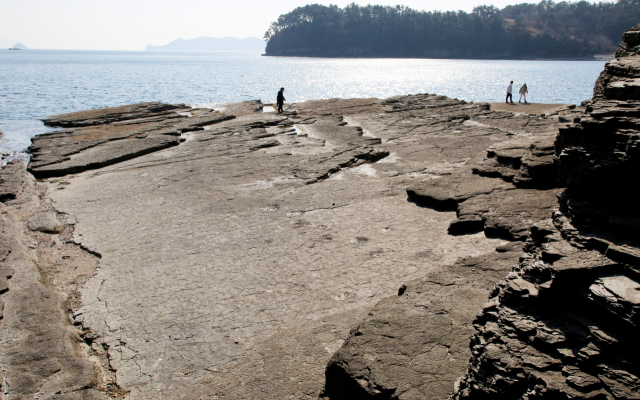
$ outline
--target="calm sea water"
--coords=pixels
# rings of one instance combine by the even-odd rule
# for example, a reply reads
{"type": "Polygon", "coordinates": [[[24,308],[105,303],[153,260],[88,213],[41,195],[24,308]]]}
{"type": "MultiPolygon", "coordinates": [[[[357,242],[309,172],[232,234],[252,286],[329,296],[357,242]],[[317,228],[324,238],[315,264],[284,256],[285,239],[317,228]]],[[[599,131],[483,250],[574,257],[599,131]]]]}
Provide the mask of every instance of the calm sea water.
{"type": "Polygon", "coordinates": [[[5,154],[22,151],[29,145],[31,136],[50,130],[37,119],[56,114],[149,101],[156,101],[213,107],[220,104],[256,99],[266,102],[275,102],[276,93],[281,86],[285,87],[285,96],[288,102],[298,102],[312,99],[382,97],[415,93],[435,93],[472,101],[504,101],[504,92],[509,81],[514,80],[514,93],[521,84],[526,82],[530,93],[528,101],[546,103],[578,103],[591,97],[594,83],[604,66],[604,61],[512,61],[396,59],[341,59],[261,57],[259,53],[184,53],[32,50],[18,51],[0,50],[0,129],[4,134],[0,149],[5,154]]]}

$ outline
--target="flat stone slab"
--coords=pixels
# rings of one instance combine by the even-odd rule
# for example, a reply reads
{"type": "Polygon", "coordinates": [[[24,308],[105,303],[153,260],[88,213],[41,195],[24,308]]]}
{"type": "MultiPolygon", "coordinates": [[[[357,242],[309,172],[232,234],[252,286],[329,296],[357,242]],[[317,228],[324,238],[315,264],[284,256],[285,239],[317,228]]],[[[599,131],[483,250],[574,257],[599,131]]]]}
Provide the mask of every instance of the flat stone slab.
{"type": "MultiPolygon", "coordinates": [[[[532,103],[520,103],[508,104],[505,102],[500,102],[496,103],[491,103],[491,110],[502,111],[507,111],[517,113],[529,113],[542,114],[547,112],[551,112],[556,109],[568,106],[568,104],[554,104],[532,103]]],[[[513,94],[517,97],[519,97],[519,94],[513,94]]]]}
{"type": "Polygon", "coordinates": [[[467,173],[462,173],[458,174],[445,176],[435,176],[431,179],[416,184],[407,190],[408,197],[413,201],[424,206],[453,211],[457,209],[459,204],[469,199],[482,195],[486,195],[496,191],[502,191],[506,189],[512,189],[514,186],[509,183],[496,179],[474,176],[467,173]]]}
{"type": "Polygon", "coordinates": [[[189,109],[182,105],[171,105],[159,103],[142,103],[135,105],[80,112],[51,117],[44,122],[49,125],[71,127],[67,129],[47,133],[33,138],[29,150],[32,155],[27,169],[37,178],[57,177],[98,168],[117,163],[170,147],[178,145],[182,134],[204,129],[204,126],[212,125],[235,117],[206,109],[189,109]]]}

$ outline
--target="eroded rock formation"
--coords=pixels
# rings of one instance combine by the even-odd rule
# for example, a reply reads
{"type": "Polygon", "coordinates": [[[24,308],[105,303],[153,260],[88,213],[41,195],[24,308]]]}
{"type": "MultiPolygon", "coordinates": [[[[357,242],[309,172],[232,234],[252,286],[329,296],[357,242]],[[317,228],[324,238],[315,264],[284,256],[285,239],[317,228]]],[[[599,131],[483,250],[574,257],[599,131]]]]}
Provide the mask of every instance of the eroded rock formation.
{"type": "Polygon", "coordinates": [[[192,109],[182,105],[171,105],[159,103],[142,103],[133,105],[66,114],[44,119],[45,124],[54,127],[65,127],[66,129],[51,132],[34,137],[29,150],[31,157],[28,170],[37,178],[55,177],[99,168],[178,145],[184,133],[200,130],[205,126],[234,117],[206,109],[192,109]]]}
{"type": "Polygon", "coordinates": [[[501,281],[491,293],[492,297],[474,323],[477,331],[471,341],[472,356],[468,372],[459,383],[454,399],[640,399],[640,349],[636,341],[640,334],[638,312],[640,305],[640,251],[637,202],[640,180],[638,137],[639,96],[635,84],[639,64],[637,49],[640,25],[625,34],[616,59],[608,64],[595,85],[594,96],[585,113],[572,124],[560,130],[555,143],[555,156],[561,184],[567,187],[559,198],[558,206],[548,219],[534,225],[525,245],[526,255],[506,278],[501,281]]]}

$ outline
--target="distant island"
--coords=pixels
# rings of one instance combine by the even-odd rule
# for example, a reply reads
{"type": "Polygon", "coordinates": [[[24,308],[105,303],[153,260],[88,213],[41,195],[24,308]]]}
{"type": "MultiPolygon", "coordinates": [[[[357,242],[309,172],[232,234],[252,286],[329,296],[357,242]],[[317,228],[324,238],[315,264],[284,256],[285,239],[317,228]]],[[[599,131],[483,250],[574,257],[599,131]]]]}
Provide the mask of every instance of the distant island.
{"type": "Polygon", "coordinates": [[[168,44],[158,46],[148,45],[144,51],[174,51],[197,52],[212,52],[235,51],[248,51],[265,52],[266,41],[255,37],[245,38],[225,37],[227,38],[197,37],[199,38],[185,40],[181,38],[175,40],[168,44]]]}
{"type": "Polygon", "coordinates": [[[9,48],[9,50],[26,50],[27,48],[27,47],[20,43],[15,43],[14,45],[9,48]]]}
{"type": "Polygon", "coordinates": [[[494,6],[478,6],[470,13],[462,11],[433,12],[417,11],[405,6],[383,6],[375,5],[359,6],[353,3],[341,8],[335,5],[327,6],[316,4],[299,7],[287,14],[280,15],[265,34],[267,56],[368,57],[447,58],[473,58],[496,59],[592,58],[595,54],[613,54],[623,32],[640,21],[640,3],[635,0],[619,0],[615,3],[565,2],[555,3],[551,0],[544,0],[537,4],[525,3],[498,8],[494,6]]]}

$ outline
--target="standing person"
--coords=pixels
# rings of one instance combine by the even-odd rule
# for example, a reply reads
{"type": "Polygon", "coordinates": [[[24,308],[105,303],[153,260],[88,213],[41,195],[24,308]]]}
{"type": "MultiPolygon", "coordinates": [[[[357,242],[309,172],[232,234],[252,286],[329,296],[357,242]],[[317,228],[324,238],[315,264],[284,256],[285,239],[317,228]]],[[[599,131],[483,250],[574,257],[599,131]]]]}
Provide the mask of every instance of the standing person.
{"type": "Polygon", "coordinates": [[[526,84],[527,83],[523,84],[519,90],[520,97],[519,102],[520,103],[524,95],[524,103],[527,104],[526,97],[527,92],[528,94],[528,89],[526,84]]]}
{"type": "Polygon", "coordinates": [[[286,99],[285,99],[283,94],[284,90],[283,86],[278,93],[277,96],[277,101],[278,113],[282,113],[283,111],[283,104],[286,99]]]}
{"type": "Polygon", "coordinates": [[[510,100],[512,105],[513,104],[512,95],[512,89],[513,81],[511,81],[507,88],[506,93],[506,102],[508,105],[510,100]]]}

